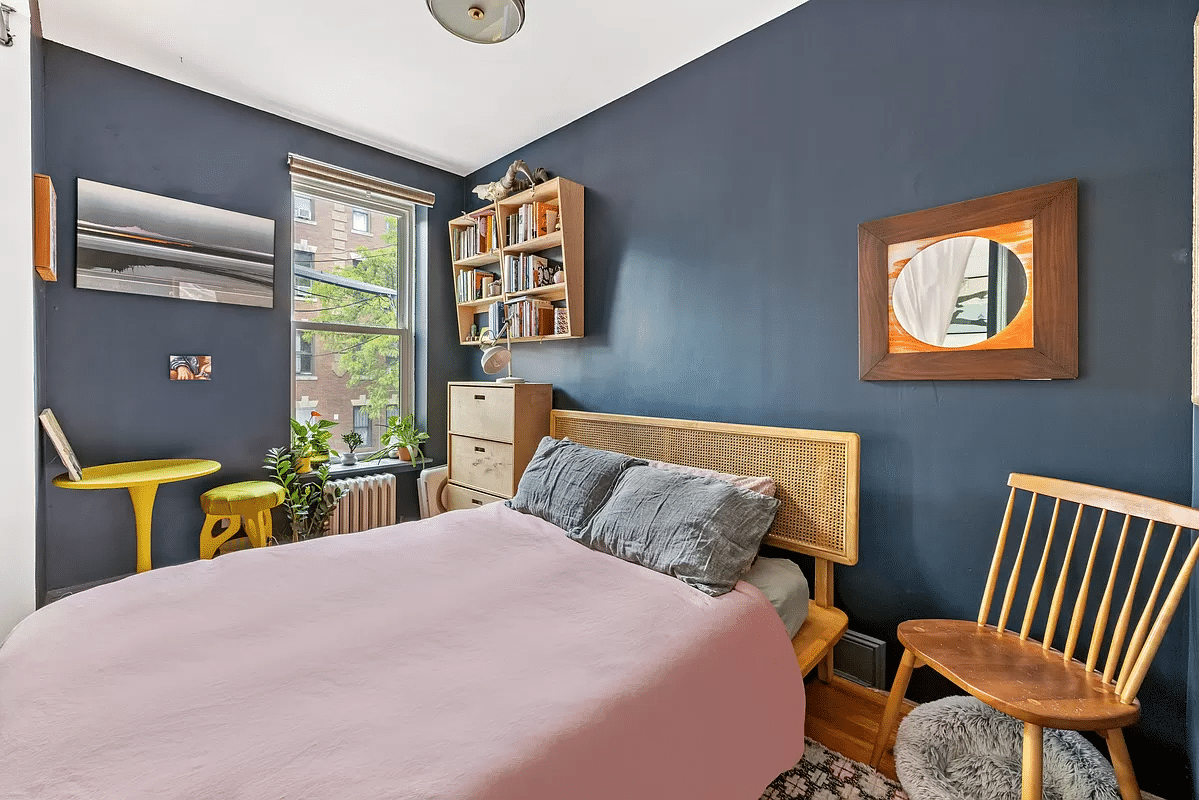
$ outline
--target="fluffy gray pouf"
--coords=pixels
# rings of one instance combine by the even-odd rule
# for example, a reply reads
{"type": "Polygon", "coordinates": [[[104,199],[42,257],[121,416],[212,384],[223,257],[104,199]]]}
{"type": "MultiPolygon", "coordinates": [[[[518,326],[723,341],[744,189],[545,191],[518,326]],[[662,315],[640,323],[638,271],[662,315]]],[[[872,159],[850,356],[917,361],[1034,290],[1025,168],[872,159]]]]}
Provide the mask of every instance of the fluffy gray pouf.
{"type": "MultiPolygon", "coordinates": [[[[1023,723],[996,710],[974,697],[952,697],[918,706],[901,723],[894,748],[897,776],[912,800],[1020,800],[1023,723]]],[[[1044,800],[1120,800],[1114,769],[1105,757],[1078,732],[1044,729],[1043,790],[1044,800]]]]}

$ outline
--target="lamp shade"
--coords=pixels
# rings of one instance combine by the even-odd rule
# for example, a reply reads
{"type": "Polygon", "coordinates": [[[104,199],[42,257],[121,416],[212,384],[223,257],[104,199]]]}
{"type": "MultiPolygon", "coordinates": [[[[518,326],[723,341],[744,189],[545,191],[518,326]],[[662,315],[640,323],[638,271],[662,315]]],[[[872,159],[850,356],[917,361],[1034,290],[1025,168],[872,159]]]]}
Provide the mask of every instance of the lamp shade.
{"type": "Polygon", "coordinates": [[[486,374],[491,375],[498,373],[508,366],[511,361],[511,351],[503,347],[497,346],[491,346],[484,350],[481,360],[483,370],[486,374]]]}
{"type": "Polygon", "coordinates": [[[522,27],[525,17],[524,0],[427,0],[428,8],[436,20],[448,31],[465,40],[482,44],[500,43],[516,34],[522,27]]]}

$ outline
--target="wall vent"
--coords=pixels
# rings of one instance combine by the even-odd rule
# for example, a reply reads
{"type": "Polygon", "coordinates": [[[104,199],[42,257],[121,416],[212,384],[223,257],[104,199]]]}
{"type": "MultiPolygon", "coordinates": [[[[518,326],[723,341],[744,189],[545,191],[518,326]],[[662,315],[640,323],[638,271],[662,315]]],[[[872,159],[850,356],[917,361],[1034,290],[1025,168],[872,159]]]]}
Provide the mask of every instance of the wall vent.
{"type": "Polygon", "coordinates": [[[885,673],[886,659],[886,643],[880,640],[854,631],[848,630],[834,647],[834,673],[860,684],[879,689],[887,689],[885,673]]]}

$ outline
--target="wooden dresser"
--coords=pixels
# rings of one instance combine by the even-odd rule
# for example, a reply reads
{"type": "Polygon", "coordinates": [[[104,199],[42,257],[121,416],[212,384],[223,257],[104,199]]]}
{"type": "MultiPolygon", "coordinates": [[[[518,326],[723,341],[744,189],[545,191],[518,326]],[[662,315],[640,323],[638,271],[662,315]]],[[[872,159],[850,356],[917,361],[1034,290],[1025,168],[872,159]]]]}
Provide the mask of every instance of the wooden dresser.
{"type": "Polygon", "coordinates": [[[542,438],[549,434],[552,384],[500,384],[492,382],[461,382],[448,384],[448,484],[446,497],[449,510],[473,507],[513,497],[524,470],[542,438]]]}

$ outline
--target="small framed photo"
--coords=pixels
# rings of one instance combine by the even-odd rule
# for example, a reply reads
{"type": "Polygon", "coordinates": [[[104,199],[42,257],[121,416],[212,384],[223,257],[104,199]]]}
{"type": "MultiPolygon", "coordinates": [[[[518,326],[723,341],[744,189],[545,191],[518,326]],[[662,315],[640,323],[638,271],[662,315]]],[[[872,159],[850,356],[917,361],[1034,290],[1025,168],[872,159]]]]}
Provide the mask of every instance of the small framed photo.
{"type": "Polygon", "coordinates": [[[212,357],[208,355],[170,355],[169,360],[169,374],[170,380],[211,380],[212,374],[212,357]]]}
{"type": "Polygon", "coordinates": [[[69,476],[72,481],[78,481],[82,479],[82,470],[76,457],[52,411],[45,408],[39,415],[39,419],[43,428],[53,444],[60,458],[66,467],[69,476]]]}

